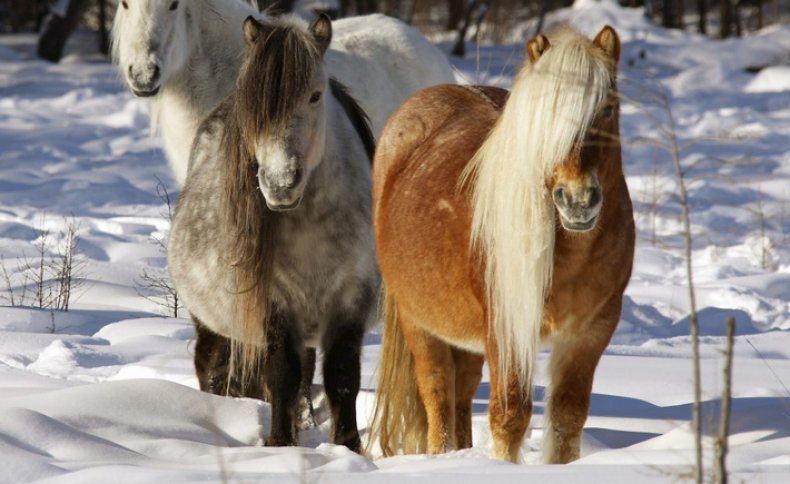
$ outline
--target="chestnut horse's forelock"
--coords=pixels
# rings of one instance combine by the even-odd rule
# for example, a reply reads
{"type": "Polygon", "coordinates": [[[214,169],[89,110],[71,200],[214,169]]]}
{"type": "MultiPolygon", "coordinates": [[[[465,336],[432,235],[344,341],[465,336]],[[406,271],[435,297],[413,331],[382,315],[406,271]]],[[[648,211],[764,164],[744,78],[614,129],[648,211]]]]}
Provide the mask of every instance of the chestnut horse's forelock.
{"type": "Polygon", "coordinates": [[[309,85],[310,80],[321,61],[318,50],[311,38],[293,25],[267,26],[255,44],[249,47],[237,84],[237,89],[222,106],[226,123],[221,142],[222,169],[226,171],[219,176],[224,180],[223,203],[230,243],[226,260],[235,268],[238,320],[242,322],[239,335],[234,339],[231,366],[239,365],[244,379],[252,373],[265,347],[264,325],[270,314],[268,289],[273,276],[273,236],[277,229],[278,214],[267,209],[256,176],[255,143],[260,135],[273,134],[284,128],[309,85]],[[236,340],[253,344],[235,344],[236,340]]]}
{"type": "Polygon", "coordinates": [[[579,150],[602,104],[609,96],[614,80],[615,67],[603,51],[577,33],[566,29],[551,38],[551,47],[533,64],[526,62],[514,81],[511,93],[502,114],[486,140],[470,162],[462,177],[463,183],[473,183],[473,203],[472,245],[485,261],[490,337],[510,345],[500,345],[500,364],[504,375],[514,369],[523,388],[529,389],[537,350],[544,303],[551,283],[555,231],[553,206],[545,184],[554,170],[579,150]]]}

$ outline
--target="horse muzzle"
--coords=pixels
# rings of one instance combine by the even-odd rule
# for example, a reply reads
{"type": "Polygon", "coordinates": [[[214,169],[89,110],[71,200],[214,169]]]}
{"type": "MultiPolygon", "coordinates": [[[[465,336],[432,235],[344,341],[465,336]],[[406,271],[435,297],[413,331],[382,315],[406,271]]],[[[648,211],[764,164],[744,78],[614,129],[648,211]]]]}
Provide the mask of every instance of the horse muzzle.
{"type": "Polygon", "coordinates": [[[160,81],[160,70],[158,64],[149,64],[145,69],[139,70],[130,65],[127,72],[127,81],[133,94],[138,97],[142,98],[155,96],[159,91],[161,86],[160,81]]]}
{"type": "Polygon", "coordinates": [[[302,170],[296,169],[276,174],[275,176],[259,173],[259,187],[262,192],[268,208],[273,211],[286,211],[296,209],[300,204],[303,196],[306,183],[302,174],[302,170]]]}
{"type": "Polygon", "coordinates": [[[267,206],[271,211],[282,212],[293,210],[299,207],[300,203],[301,203],[302,197],[298,197],[295,201],[291,203],[275,204],[271,203],[267,198],[266,202],[267,206]]]}
{"type": "Polygon", "coordinates": [[[590,187],[558,187],[553,190],[552,195],[553,200],[559,214],[560,221],[564,229],[571,232],[586,232],[592,230],[596,225],[602,206],[602,196],[600,186],[590,187]]]}
{"type": "Polygon", "coordinates": [[[156,87],[150,90],[139,90],[132,87],[131,90],[134,95],[141,98],[152,97],[156,95],[160,91],[160,86],[156,86],[156,87]]]}

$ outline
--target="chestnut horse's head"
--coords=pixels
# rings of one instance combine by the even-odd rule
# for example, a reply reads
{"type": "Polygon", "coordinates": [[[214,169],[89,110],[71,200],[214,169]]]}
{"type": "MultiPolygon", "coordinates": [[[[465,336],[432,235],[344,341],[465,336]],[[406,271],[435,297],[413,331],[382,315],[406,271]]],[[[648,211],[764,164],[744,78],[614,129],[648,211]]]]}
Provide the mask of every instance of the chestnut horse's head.
{"type": "Polygon", "coordinates": [[[524,321],[543,321],[542,309],[552,280],[557,217],[565,230],[578,233],[592,230],[599,224],[608,184],[622,176],[618,130],[618,101],[616,89],[616,69],[620,46],[617,34],[607,25],[592,41],[571,30],[561,31],[549,39],[541,34],[527,43],[528,60],[516,76],[508,99],[495,125],[466,168],[463,179],[474,181],[473,199],[472,242],[482,253],[485,264],[489,307],[493,308],[491,325],[498,341],[510,341],[512,348],[505,348],[501,372],[507,374],[509,361],[516,361],[521,383],[530,382],[540,325],[524,325],[524,321]]]}
{"type": "MultiPolygon", "coordinates": [[[[544,58],[551,64],[550,56],[544,56],[553,46],[542,34],[527,43],[527,53],[536,72],[544,71],[547,75],[556,77],[553,81],[558,91],[573,90],[580,91],[587,103],[581,103],[578,109],[561,109],[564,118],[555,121],[557,131],[568,130],[572,142],[565,154],[557,153],[565,159],[555,161],[553,172],[547,175],[546,183],[561,224],[565,230],[573,232],[587,232],[595,227],[604,202],[601,182],[604,173],[612,163],[620,164],[619,124],[619,102],[615,81],[617,63],[620,51],[620,43],[616,33],[611,27],[605,26],[592,42],[578,44],[578,48],[588,50],[583,56],[593,62],[581,63],[571,57],[565,56],[570,64],[541,66],[544,58]]],[[[553,101],[564,102],[560,94],[553,101]]]]}

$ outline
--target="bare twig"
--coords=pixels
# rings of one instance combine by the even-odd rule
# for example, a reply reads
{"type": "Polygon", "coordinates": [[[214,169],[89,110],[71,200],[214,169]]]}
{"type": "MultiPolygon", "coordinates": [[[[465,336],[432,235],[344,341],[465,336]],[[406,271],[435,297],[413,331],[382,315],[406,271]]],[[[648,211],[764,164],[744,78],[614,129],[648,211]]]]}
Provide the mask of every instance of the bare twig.
{"type": "Polygon", "coordinates": [[[137,291],[138,295],[154,303],[161,308],[167,316],[171,316],[175,318],[179,318],[179,312],[184,308],[175,289],[166,274],[152,272],[144,268],[137,283],[138,286],[137,291]]]}
{"type": "MultiPolygon", "coordinates": [[[[179,298],[178,294],[169,277],[166,269],[150,268],[144,268],[137,282],[137,294],[154,303],[161,308],[165,315],[177,318],[183,308],[183,304],[179,298]]],[[[163,217],[172,223],[173,211],[173,203],[163,182],[159,179],[156,190],[159,197],[165,205],[165,210],[160,212],[163,217]]],[[[157,237],[151,236],[152,243],[158,246],[162,254],[167,254],[167,236],[157,237]]]]}
{"type": "Polygon", "coordinates": [[[750,346],[758,355],[761,360],[762,360],[774,377],[777,380],[784,390],[787,397],[790,397],[790,391],[783,381],[772,367],[768,364],[767,359],[754,345],[748,338],[744,338],[745,340],[750,346]]]}
{"type": "Polygon", "coordinates": [[[54,307],[59,310],[68,311],[75,291],[85,281],[80,275],[85,262],[79,258],[78,245],[79,247],[79,225],[73,217],[71,220],[66,221],[64,233],[64,245],[60,251],[58,259],[53,263],[53,269],[57,286],[57,293],[54,303],[54,307]]]}
{"type": "Polygon", "coordinates": [[[731,407],[732,391],[731,387],[732,381],[732,367],[734,344],[735,322],[734,317],[729,317],[727,321],[727,329],[725,353],[725,363],[723,375],[723,387],[721,399],[721,409],[719,425],[719,432],[716,445],[716,454],[714,464],[714,481],[718,484],[726,484],[728,479],[726,467],[726,459],[728,451],[728,442],[731,407]]]}
{"type": "Polygon", "coordinates": [[[0,274],[6,287],[7,296],[3,296],[4,299],[8,301],[11,306],[17,306],[16,302],[13,284],[10,276],[8,272],[6,262],[4,257],[0,254],[0,274]]]}
{"type": "Polygon", "coordinates": [[[45,269],[47,268],[46,260],[49,241],[49,231],[42,228],[41,235],[35,244],[37,259],[29,268],[33,273],[33,278],[36,290],[35,295],[37,304],[39,308],[43,308],[49,306],[51,295],[51,288],[48,287],[45,269]],[[49,289],[46,294],[45,289],[49,289]]]}
{"type": "Polygon", "coordinates": [[[686,173],[682,161],[682,151],[694,143],[682,142],[678,139],[676,121],[672,109],[668,90],[660,81],[656,80],[657,88],[649,93],[651,99],[663,113],[663,119],[633,99],[629,99],[632,104],[641,108],[645,116],[652,120],[660,136],[656,138],[637,138],[633,141],[652,145],[667,151],[671,158],[677,184],[683,230],[684,254],[690,312],[690,334],[692,342],[692,371],[693,387],[692,420],[691,424],[694,435],[694,453],[695,457],[694,480],[697,484],[701,484],[704,479],[704,471],[702,457],[701,383],[699,339],[699,328],[694,285],[692,258],[693,244],[689,202],[686,184],[686,173]]]}
{"type": "Polygon", "coordinates": [[[683,170],[681,162],[681,153],[676,134],[676,126],[674,116],[670,106],[668,96],[663,91],[663,105],[666,110],[670,148],[670,152],[677,179],[682,216],[685,260],[690,310],[690,334],[692,342],[693,378],[693,388],[694,400],[692,404],[692,428],[694,432],[695,454],[695,482],[702,484],[704,477],[704,470],[702,460],[701,392],[701,377],[699,343],[699,329],[693,275],[692,252],[693,248],[689,205],[683,170]]]}

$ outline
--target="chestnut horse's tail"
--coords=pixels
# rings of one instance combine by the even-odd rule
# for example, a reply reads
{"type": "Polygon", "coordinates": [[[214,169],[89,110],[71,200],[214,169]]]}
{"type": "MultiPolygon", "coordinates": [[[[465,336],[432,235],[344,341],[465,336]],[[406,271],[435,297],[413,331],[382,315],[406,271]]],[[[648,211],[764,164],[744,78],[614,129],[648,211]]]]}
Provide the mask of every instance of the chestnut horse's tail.
{"type": "Polygon", "coordinates": [[[410,454],[424,452],[427,447],[427,415],[417,387],[414,360],[403,334],[398,319],[397,308],[391,297],[383,286],[380,301],[380,316],[384,324],[384,329],[378,373],[378,385],[366,452],[370,453],[377,439],[384,457],[394,455],[399,451],[410,454]]]}

